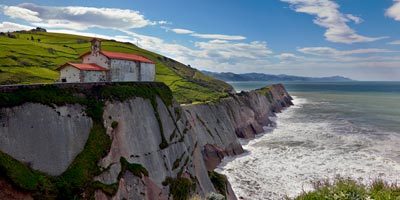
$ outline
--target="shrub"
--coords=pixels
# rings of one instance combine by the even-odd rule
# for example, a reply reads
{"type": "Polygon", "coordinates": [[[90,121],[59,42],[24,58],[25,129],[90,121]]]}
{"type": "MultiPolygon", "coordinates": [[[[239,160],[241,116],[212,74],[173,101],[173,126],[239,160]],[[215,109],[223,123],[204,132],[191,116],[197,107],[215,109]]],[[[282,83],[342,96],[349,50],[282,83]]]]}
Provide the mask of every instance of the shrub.
{"type": "Polygon", "coordinates": [[[134,163],[130,163],[123,157],[120,158],[121,167],[121,171],[119,177],[121,177],[125,172],[127,170],[129,171],[134,175],[141,178],[143,176],[141,175],[148,176],[149,176],[149,174],[147,170],[142,165],[134,163]]]}
{"type": "Polygon", "coordinates": [[[220,194],[216,193],[211,193],[209,194],[208,194],[206,199],[209,200],[225,200],[226,198],[226,197],[220,194]]]}
{"type": "Polygon", "coordinates": [[[209,171],[209,176],[211,181],[213,184],[215,189],[221,194],[225,196],[226,196],[227,190],[227,184],[228,182],[226,176],[218,173],[214,171],[210,172],[209,171]]]}
{"type": "Polygon", "coordinates": [[[111,124],[111,127],[114,129],[118,127],[118,122],[117,121],[113,121],[111,124]]]}
{"type": "Polygon", "coordinates": [[[299,196],[294,199],[299,200],[317,200],[321,199],[334,200],[362,200],[366,199],[383,200],[394,200],[400,198],[400,188],[396,185],[390,185],[386,183],[381,180],[374,181],[372,185],[368,186],[355,181],[348,178],[347,179],[341,178],[337,178],[333,181],[326,180],[314,183],[314,191],[309,192],[305,192],[299,196]]]}
{"type": "Polygon", "coordinates": [[[162,183],[164,186],[169,185],[170,189],[170,191],[169,191],[172,196],[174,200],[188,200],[192,191],[195,189],[195,183],[193,183],[190,179],[182,177],[175,178],[167,177],[165,181],[162,183]]]}

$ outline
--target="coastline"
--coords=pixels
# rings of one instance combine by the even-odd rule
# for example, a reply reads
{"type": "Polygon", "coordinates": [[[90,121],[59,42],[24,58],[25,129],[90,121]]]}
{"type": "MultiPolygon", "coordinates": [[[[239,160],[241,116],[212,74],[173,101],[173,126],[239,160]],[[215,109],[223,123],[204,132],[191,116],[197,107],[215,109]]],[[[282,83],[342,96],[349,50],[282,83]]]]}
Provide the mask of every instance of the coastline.
{"type": "Polygon", "coordinates": [[[224,157],[244,153],[238,138],[253,138],[264,131],[263,127],[273,123],[268,119],[292,104],[290,96],[281,84],[269,86],[255,91],[238,93],[214,102],[181,106],[174,100],[168,87],[161,83],[109,83],[104,85],[86,84],[84,88],[73,84],[65,85],[43,85],[7,87],[3,89],[0,111],[3,124],[0,128],[0,135],[15,143],[0,143],[1,156],[0,169],[6,169],[4,176],[6,185],[15,186],[7,192],[17,195],[22,194],[32,197],[47,195],[63,195],[58,191],[69,190],[69,195],[94,195],[95,199],[125,198],[130,199],[168,199],[171,195],[175,198],[184,198],[197,194],[203,197],[216,192],[220,193],[230,200],[237,199],[229,183],[224,176],[216,175],[213,171],[224,157]],[[23,182],[26,177],[41,177],[33,180],[34,186],[28,185],[23,182]],[[88,160],[88,155],[94,155],[88,143],[97,146],[95,157],[88,160]],[[57,166],[46,164],[54,160],[61,160],[57,166]],[[59,178],[71,184],[66,185],[58,184],[59,178]],[[10,167],[4,160],[11,160],[14,167],[10,167]],[[15,170],[22,170],[27,176],[19,177],[20,172],[15,170]],[[184,193],[176,192],[177,187],[185,189],[184,193]],[[47,186],[39,184],[43,179],[48,182],[47,186]],[[75,134],[75,130],[81,130],[83,134],[75,134]],[[46,144],[39,138],[47,138],[46,144]],[[36,112],[37,108],[47,112],[36,112]],[[41,142],[40,148],[36,146],[38,141],[41,142]],[[99,136],[102,140],[92,140],[99,136]],[[129,190],[132,186],[138,190],[129,190]],[[78,146],[73,141],[80,141],[78,146]],[[212,175],[219,178],[210,179],[212,175]],[[24,163],[31,163],[27,167],[24,163]],[[58,131],[61,127],[63,132],[58,131]]]}

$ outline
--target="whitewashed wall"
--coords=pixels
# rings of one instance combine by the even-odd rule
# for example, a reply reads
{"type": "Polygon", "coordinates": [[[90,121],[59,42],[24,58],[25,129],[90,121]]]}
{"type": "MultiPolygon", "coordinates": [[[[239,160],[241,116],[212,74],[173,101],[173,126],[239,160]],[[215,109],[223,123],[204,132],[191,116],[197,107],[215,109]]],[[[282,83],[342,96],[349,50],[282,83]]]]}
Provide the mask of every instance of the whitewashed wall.
{"type": "Polygon", "coordinates": [[[141,81],[155,81],[155,64],[147,63],[141,63],[141,81]]]}
{"type": "Polygon", "coordinates": [[[111,59],[111,71],[110,69],[111,75],[111,81],[138,81],[138,70],[137,65],[134,61],[122,60],[115,59],[111,59]]]}
{"type": "Polygon", "coordinates": [[[77,68],[70,66],[66,66],[60,70],[60,81],[65,78],[67,81],[68,82],[80,82],[80,70],[77,69],[77,68]]]}
{"type": "Polygon", "coordinates": [[[96,55],[95,55],[90,54],[83,57],[83,63],[94,63],[105,68],[109,69],[109,59],[103,55],[102,54],[96,55]]]}
{"type": "Polygon", "coordinates": [[[106,81],[106,71],[82,71],[83,75],[83,82],[101,82],[106,81]]]}

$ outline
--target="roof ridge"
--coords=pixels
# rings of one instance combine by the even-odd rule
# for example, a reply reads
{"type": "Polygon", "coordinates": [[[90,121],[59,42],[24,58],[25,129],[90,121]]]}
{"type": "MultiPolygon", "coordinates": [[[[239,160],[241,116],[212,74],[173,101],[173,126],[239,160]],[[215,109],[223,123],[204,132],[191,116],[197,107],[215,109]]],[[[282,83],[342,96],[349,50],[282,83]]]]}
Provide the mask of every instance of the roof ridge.
{"type": "Polygon", "coordinates": [[[96,64],[97,63],[76,63],[68,62],[58,68],[56,69],[59,70],[60,70],[65,67],[69,65],[76,68],[80,70],[89,71],[106,71],[110,70],[106,68],[96,64]]]}
{"type": "MultiPolygon", "coordinates": [[[[147,63],[155,64],[156,63],[144,56],[132,53],[117,52],[111,51],[107,51],[101,50],[100,53],[110,59],[119,59],[126,60],[137,61],[147,63]]],[[[91,53],[92,52],[88,51],[80,56],[79,58],[81,58],[91,53]]]]}

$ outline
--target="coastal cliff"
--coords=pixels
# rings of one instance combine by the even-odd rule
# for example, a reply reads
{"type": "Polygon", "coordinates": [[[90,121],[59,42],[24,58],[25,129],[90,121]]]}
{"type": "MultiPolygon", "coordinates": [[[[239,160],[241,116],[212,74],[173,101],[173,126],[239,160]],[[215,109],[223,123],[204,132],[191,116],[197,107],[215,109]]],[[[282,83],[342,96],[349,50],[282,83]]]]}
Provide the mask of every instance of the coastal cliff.
{"type": "Polygon", "coordinates": [[[221,99],[217,102],[198,105],[188,105],[182,107],[186,112],[190,122],[197,135],[200,144],[203,148],[202,151],[206,164],[208,170],[213,170],[221,161],[223,157],[237,155],[243,153],[242,147],[237,138],[246,138],[244,139],[254,138],[256,134],[263,133],[265,127],[273,126],[273,122],[268,118],[275,115],[275,113],[280,112],[286,107],[293,105],[291,101],[292,99],[282,84],[278,84],[248,92],[244,92],[232,95],[230,97],[221,99]]]}
{"type": "Polygon", "coordinates": [[[225,177],[213,171],[224,157],[240,154],[243,150],[238,138],[252,138],[257,134],[264,132],[264,127],[273,124],[268,118],[291,104],[291,98],[282,85],[275,85],[255,91],[231,95],[216,102],[202,104],[181,106],[175,102],[168,87],[161,83],[88,83],[86,84],[63,84],[2,87],[0,98],[0,182],[6,189],[0,191],[0,197],[11,197],[28,199],[41,197],[47,199],[61,198],[130,199],[186,199],[194,194],[204,197],[212,193],[220,193],[228,199],[237,199],[225,177]]]}

